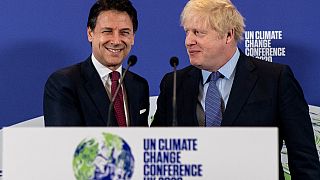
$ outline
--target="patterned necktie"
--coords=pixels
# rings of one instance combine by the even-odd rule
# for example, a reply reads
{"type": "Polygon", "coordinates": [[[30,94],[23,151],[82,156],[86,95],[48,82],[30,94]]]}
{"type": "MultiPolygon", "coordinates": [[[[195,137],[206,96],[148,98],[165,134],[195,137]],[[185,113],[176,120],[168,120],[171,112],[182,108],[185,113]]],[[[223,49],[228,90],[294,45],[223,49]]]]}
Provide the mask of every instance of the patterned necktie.
{"type": "MultiPolygon", "coordinates": [[[[115,98],[113,106],[114,108],[114,113],[117,120],[119,126],[122,127],[126,127],[126,120],[124,108],[123,95],[122,88],[120,88],[115,98]]],[[[110,73],[111,82],[111,92],[113,98],[119,82],[120,76],[120,73],[116,71],[114,71],[110,73]]]]}
{"type": "Polygon", "coordinates": [[[220,78],[221,75],[218,71],[216,72],[211,73],[210,78],[209,86],[206,94],[205,101],[205,114],[206,126],[219,126],[221,125],[222,117],[222,98],[220,93],[216,85],[217,80],[220,78]]]}

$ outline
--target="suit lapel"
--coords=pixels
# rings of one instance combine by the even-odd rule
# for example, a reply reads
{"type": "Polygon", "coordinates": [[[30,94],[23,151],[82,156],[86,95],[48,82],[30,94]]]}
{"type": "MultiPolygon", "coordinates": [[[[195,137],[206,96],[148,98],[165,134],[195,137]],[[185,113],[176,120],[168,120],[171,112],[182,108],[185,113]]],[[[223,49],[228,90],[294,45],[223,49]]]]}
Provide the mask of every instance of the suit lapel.
{"type": "MultiPolygon", "coordinates": [[[[184,124],[196,126],[198,126],[197,114],[196,109],[198,100],[199,86],[200,81],[201,77],[202,77],[201,72],[198,68],[192,66],[190,71],[188,73],[186,79],[178,78],[179,79],[183,82],[181,92],[182,90],[182,96],[181,100],[177,100],[177,102],[182,102],[181,106],[183,110],[189,110],[186,112],[180,112],[181,114],[182,119],[179,120],[182,121],[189,121],[182,124],[184,124]],[[189,124],[190,119],[191,120],[192,120],[191,124],[189,124]]],[[[177,105],[178,111],[179,113],[179,105],[177,105]]]]}
{"type": "Polygon", "coordinates": [[[139,104],[136,93],[139,92],[139,88],[136,86],[132,73],[129,71],[127,71],[127,73],[124,79],[125,90],[126,92],[128,104],[129,114],[130,126],[134,126],[137,122],[135,122],[139,119],[137,116],[139,109],[139,104]]]}
{"type": "Polygon", "coordinates": [[[107,123],[108,115],[108,110],[110,102],[108,95],[98,73],[94,67],[93,62],[92,64],[91,58],[88,58],[82,65],[81,69],[85,80],[85,87],[87,92],[91,98],[102,118],[102,120],[105,125],[109,124],[110,125],[117,125],[112,114],[111,118],[111,122],[107,123]]]}
{"type": "Polygon", "coordinates": [[[237,64],[235,77],[231,90],[229,98],[225,112],[223,116],[222,125],[223,126],[228,126],[233,125],[233,123],[239,114],[242,108],[246,102],[258,78],[257,74],[254,72],[255,66],[250,60],[248,57],[246,57],[242,52],[241,54],[237,64]]]}

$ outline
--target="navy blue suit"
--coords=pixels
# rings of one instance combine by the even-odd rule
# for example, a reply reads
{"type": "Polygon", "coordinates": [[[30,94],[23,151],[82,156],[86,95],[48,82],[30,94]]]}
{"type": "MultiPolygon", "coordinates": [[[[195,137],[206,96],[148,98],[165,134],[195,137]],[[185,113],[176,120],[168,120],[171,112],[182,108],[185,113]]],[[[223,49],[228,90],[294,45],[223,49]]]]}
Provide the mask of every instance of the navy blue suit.
{"type": "MultiPolygon", "coordinates": [[[[313,180],[320,180],[320,165],[318,156],[315,145],[314,135],[307,105],[301,88],[289,67],[285,65],[267,62],[246,56],[242,52],[237,64],[235,77],[225,111],[223,115],[221,126],[236,126],[275,127],[279,127],[279,155],[284,139],[288,150],[289,163],[292,179],[313,180]]],[[[178,126],[199,126],[196,112],[199,90],[199,84],[202,77],[201,70],[193,66],[189,66],[181,70],[177,71],[177,114],[178,126]]],[[[157,103],[157,109],[152,126],[172,126],[172,103],[173,73],[169,73],[164,76],[160,86],[160,93],[157,103]]],[[[280,179],[284,179],[282,167],[280,162],[280,179]]]]}
{"type": "MultiPolygon", "coordinates": [[[[80,63],[60,70],[52,74],[47,81],[44,92],[44,118],[46,126],[118,126],[118,124],[113,113],[112,114],[110,120],[108,120],[108,112],[110,101],[108,95],[99,75],[92,62],[91,58],[89,58],[85,61],[80,63]]],[[[149,100],[149,87],[147,81],[143,78],[129,71],[128,71],[124,79],[125,89],[127,97],[130,120],[130,126],[148,126],[149,100]]]]}

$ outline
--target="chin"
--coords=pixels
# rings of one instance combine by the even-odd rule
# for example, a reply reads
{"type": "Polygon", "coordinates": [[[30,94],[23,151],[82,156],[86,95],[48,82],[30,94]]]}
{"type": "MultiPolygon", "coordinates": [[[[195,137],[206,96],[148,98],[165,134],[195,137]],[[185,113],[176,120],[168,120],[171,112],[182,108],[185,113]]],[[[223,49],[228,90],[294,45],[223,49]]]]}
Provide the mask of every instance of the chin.
{"type": "Polygon", "coordinates": [[[122,62],[124,58],[121,56],[122,57],[118,56],[118,57],[113,56],[109,56],[109,57],[104,58],[108,61],[106,62],[109,62],[111,64],[118,64],[122,63],[122,62]]]}
{"type": "Polygon", "coordinates": [[[190,59],[190,64],[197,67],[201,66],[201,63],[199,61],[192,59],[190,59]]]}

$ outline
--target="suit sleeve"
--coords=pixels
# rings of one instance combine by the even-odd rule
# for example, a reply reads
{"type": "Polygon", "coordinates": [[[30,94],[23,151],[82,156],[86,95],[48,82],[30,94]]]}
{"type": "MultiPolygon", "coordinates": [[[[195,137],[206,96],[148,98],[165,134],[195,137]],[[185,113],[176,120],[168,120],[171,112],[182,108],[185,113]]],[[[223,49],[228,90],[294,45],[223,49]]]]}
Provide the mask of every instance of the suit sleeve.
{"type": "Polygon", "coordinates": [[[142,94],[144,95],[144,99],[143,101],[145,105],[147,108],[146,112],[144,114],[143,112],[144,116],[143,121],[144,122],[146,123],[142,126],[148,126],[148,117],[150,109],[150,99],[149,86],[147,80],[145,83],[145,91],[143,92],[146,92],[142,94]]]}
{"type": "Polygon", "coordinates": [[[72,83],[67,77],[62,74],[56,73],[52,74],[46,83],[44,90],[44,100],[43,104],[44,112],[44,118],[45,126],[83,126],[81,111],[79,109],[79,103],[76,97],[76,93],[73,87],[72,83]]]}
{"type": "Polygon", "coordinates": [[[168,94],[169,93],[168,91],[173,88],[171,88],[167,85],[171,85],[169,75],[165,75],[160,84],[160,95],[158,96],[157,103],[157,109],[154,118],[153,123],[152,121],[151,126],[170,126],[170,124],[168,121],[167,117],[173,117],[167,114],[170,112],[168,110],[172,105],[171,103],[170,105],[167,103],[173,102],[167,97],[173,97],[168,94]]]}
{"type": "Polygon", "coordinates": [[[292,179],[315,180],[320,180],[320,167],[319,158],[317,153],[311,120],[309,114],[308,104],[305,100],[302,89],[297,81],[294,76],[291,70],[288,66],[284,66],[280,76],[279,87],[279,113],[281,121],[280,122],[280,135],[284,138],[288,153],[288,161],[291,175],[292,179]]]}
{"type": "Polygon", "coordinates": [[[150,103],[149,99],[150,99],[149,91],[149,87],[148,82],[144,79],[143,78],[141,91],[139,91],[137,95],[139,95],[140,99],[140,104],[139,109],[136,110],[138,111],[142,109],[146,109],[147,110],[143,113],[141,115],[139,111],[138,114],[141,117],[137,121],[135,126],[143,126],[148,127],[148,117],[150,109],[150,103]]]}

